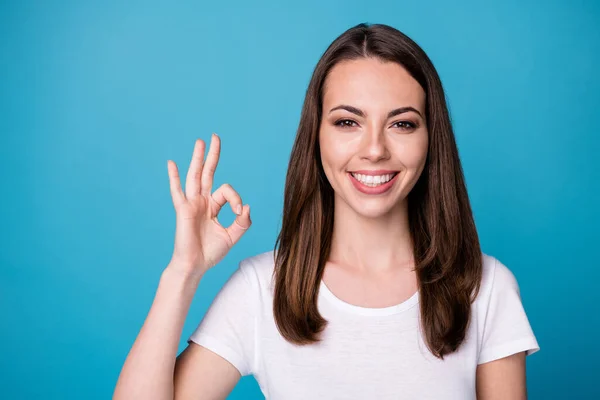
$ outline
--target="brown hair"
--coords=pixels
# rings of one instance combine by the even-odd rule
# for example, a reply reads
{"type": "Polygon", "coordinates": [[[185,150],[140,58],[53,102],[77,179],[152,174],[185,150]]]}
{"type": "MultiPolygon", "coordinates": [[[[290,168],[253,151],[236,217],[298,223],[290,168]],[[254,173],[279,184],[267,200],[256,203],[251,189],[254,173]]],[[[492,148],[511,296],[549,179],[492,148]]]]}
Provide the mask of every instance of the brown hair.
{"type": "Polygon", "coordinates": [[[320,314],[317,307],[318,292],[331,245],[333,226],[334,193],[324,173],[321,162],[318,136],[322,113],[323,84],[331,68],[341,61],[367,57],[372,57],[401,64],[423,88],[426,95],[426,122],[428,127],[429,145],[425,168],[408,196],[409,224],[413,242],[415,264],[420,294],[420,310],[425,342],[435,356],[441,358],[457,350],[464,339],[470,319],[471,303],[478,293],[482,274],[482,255],[441,81],[431,61],[422,49],[407,36],[391,26],[359,24],[340,35],[327,49],[316,66],[307,90],[296,137],[290,157],[285,186],[282,227],[275,244],[274,295],[273,311],[278,330],[287,341],[300,345],[321,341],[319,335],[328,322],[320,314]]]}

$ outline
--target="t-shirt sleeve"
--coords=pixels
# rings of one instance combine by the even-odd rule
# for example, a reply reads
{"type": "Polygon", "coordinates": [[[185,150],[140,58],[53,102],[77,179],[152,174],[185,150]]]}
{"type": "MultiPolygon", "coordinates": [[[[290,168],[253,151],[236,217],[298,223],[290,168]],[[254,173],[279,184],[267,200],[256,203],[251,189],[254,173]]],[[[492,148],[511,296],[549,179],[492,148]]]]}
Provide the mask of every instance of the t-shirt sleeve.
{"type": "Polygon", "coordinates": [[[478,364],[484,363],[509,356],[519,352],[525,351],[528,356],[540,350],[522,303],[518,283],[513,273],[499,261],[494,258],[494,265],[492,273],[491,286],[489,298],[485,312],[483,334],[478,360],[478,364]]]}
{"type": "Polygon", "coordinates": [[[255,352],[254,350],[256,323],[256,289],[247,270],[250,266],[243,260],[218,293],[197,327],[188,339],[188,343],[194,342],[210,350],[230,362],[239,371],[242,376],[251,375],[253,369],[255,352]]]}

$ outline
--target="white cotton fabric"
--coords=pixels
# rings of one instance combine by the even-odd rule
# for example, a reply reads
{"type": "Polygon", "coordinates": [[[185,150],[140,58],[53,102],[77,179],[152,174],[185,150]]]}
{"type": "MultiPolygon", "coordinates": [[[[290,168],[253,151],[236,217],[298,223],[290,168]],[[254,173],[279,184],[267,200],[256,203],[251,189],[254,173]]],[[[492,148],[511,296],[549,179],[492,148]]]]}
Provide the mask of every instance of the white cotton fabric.
{"type": "Polygon", "coordinates": [[[483,276],[481,289],[472,307],[472,319],[465,341],[458,351],[445,357],[443,361],[433,356],[424,343],[419,324],[419,292],[401,304],[383,308],[368,308],[352,305],[337,298],[321,281],[318,304],[321,315],[330,322],[323,333],[323,341],[315,345],[299,346],[286,342],[277,330],[272,312],[273,290],[272,274],[274,266],[273,251],[244,259],[220,291],[189,340],[205,347],[227,360],[238,369],[242,376],[254,375],[266,399],[272,400],[341,399],[417,399],[422,400],[475,399],[475,379],[477,365],[524,351],[529,355],[540,350],[521,301],[518,284],[512,272],[494,257],[483,254],[483,276]]]}

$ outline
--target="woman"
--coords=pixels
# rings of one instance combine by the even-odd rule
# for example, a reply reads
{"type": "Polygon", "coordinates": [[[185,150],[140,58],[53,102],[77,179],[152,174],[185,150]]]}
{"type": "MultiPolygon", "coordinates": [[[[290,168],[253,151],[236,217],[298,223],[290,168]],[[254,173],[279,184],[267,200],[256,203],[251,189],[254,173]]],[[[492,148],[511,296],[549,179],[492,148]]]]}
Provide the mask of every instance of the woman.
{"type": "Polygon", "coordinates": [[[183,193],[175,163],[168,163],[172,196],[177,216],[175,247],[171,262],[163,273],[151,311],[127,358],[115,390],[115,399],[226,398],[241,376],[254,374],[267,399],[492,399],[526,399],[525,355],[540,350],[523,308],[514,275],[496,259],[481,252],[440,78],[428,57],[416,43],[390,26],[361,24],[346,31],[330,45],[315,68],[306,97],[286,179],[283,224],[274,250],[244,259],[217,296],[181,354],[175,355],[191,300],[204,272],[218,263],[251,225],[250,208],[228,184],[212,192],[213,175],[219,158],[220,140],[214,134],[204,162],[204,142],[197,140],[183,193]],[[223,228],[215,217],[227,201],[238,215],[231,227],[223,228]]]}

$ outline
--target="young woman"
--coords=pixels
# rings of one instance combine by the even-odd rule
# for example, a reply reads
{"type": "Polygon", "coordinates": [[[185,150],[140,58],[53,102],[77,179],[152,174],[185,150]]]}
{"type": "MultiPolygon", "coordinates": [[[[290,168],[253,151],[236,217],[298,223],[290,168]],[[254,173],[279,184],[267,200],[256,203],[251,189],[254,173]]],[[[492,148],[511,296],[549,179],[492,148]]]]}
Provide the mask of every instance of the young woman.
{"type": "Polygon", "coordinates": [[[425,52],[409,38],[390,26],[361,24],[343,33],[331,44],[317,64],[308,89],[286,179],[282,228],[274,250],[244,259],[217,296],[190,339],[188,347],[176,358],[183,325],[196,288],[205,272],[218,263],[251,225],[250,209],[229,184],[211,191],[220,151],[220,139],[214,134],[205,161],[203,141],[197,140],[183,193],[176,164],[168,162],[171,192],[177,216],[174,254],[161,279],[150,313],[126,360],[115,391],[115,399],[224,399],[242,376],[253,374],[267,399],[526,399],[525,355],[540,350],[523,308],[514,274],[498,260],[481,252],[440,78],[425,52]],[[230,227],[224,228],[217,222],[218,211],[228,202],[238,215],[230,227]]]}

